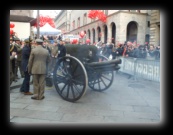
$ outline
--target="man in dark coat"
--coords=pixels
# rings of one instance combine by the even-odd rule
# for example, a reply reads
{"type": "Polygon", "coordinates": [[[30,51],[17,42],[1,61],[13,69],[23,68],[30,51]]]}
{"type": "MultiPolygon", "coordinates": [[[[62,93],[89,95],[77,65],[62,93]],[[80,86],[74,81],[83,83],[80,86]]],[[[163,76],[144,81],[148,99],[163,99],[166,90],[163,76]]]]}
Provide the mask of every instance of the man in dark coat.
{"type": "Polygon", "coordinates": [[[63,41],[61,40],[60,39],[60,44],[58,44],[58,59],[62,57],[66,56],[66,48],[63,41]]]}
{"type": "Polygon", "coordinates": [[[28,72],[28,63],[31,50],[31,47],[29,43],[29,39],[25,39],[25,45],[22,50],[22,63],[21,61],[22,65],[22,69],[24,73],[24,78],[21,88],[20,87],[20,92],[24,92],[25,95],[33,95],[33,93],[29,92],[30,88],[30,74],[28,72]]]}

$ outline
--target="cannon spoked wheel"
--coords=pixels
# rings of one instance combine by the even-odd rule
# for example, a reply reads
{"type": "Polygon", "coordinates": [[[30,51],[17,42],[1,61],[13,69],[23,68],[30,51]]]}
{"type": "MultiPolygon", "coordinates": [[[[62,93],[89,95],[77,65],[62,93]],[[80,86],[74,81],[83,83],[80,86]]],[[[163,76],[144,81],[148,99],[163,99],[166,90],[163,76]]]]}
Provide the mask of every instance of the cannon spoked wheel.
{"type": "MultiPolygon", "coordinates": [[[[88,86],[93,90],[98,91],[103,91],[109,88],[113,82],[114,74],[114,72],[112,71],[105,71],[103,70],[99,71],[95,70],[97,71],[92,72],[92,74],[88,75],[90,77],[89,80],[88,86]]],[[[102,55],[99,55],[100,60],[106,61],[110,60],[108,58],[102,55]]]]}
{"type": "Polygon", "coordinates": [[[82,63],[76,58],[72,56],[65,56],[58,60],[54,69],[53,76],[53,80],[56,90],[61,97],[65,100],[70,102],[74,102],[78,100],[85,94],[87,87],[88,83],[88,79],[86,70],[82,63]]]}

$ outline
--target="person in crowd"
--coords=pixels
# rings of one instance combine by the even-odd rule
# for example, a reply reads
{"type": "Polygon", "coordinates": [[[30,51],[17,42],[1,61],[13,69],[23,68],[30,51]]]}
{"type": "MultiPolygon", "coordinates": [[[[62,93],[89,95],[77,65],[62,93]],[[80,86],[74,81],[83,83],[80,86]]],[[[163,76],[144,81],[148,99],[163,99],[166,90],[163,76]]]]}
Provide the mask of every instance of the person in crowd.
{"type": "Polygon", "coordinates": [[[149,50],[148,50],[146,59],[151,60],[155,60],[156,56],[156,52],[155,48],[153,44],[150,44],[149,46],[149,50]]]}
{"type": "Polygon", "coordinates": [[[22,84],[20,88],[20,92],[23,92],[25,96],[26,95],[33,95],[32,91],[31,93],[30,90],[30,74],[28,72],[28,64],[29,58],[31,51],[31,47],[29,43],[29,39],[25,39],[25,44],[22,50],[22,57],[21,66],[24,73],[24,79],[22,84]]]}
{"type": "Polygon", "coordinates": [[[62,57],[66,56],[66,48],[64,44],[64,41],[62,40],[60,40],[60,43],[58,45],[58,59],[60,59],[62,57]]]}
{"type": "Polygon", "coordinates": [[[107,55],[107,48],[105,43],[102,43],[100,53],[105,56],[107,55]]]}
{"type": "MultiPolygon", "coordinates": [[[[49,47],[48,40],[44,40],[43,43],[43,48],[47,49],[49,53],[49,56],[51,56],[51,49],[49,47]]],[[[53,68],[51,66],[53,65],[50,65],[50,62],[46,64],[49,64],[45,66],[47,66],[47,73],[50,74],[51,72],[49,68],[53,68]]]]}
{"type": "Polygon", "coordinates": [[[118,57],[123,55],[123,52],[124,48],[122,43],[118,43],[116,51],[116,56],[118,57]]]}
{"type": "MultiPolygon", "coordinates": [[[[58,58],[56,62],[58,62],[59,59],[65,56],[66,56],[66,48],[64,44],[64,41],[62,40],[60,40],[60,43],[58,45],[58,58]]],[[[63,66],[63,63],[60,63],[61,67],[63,66]]]]}
{"type": "Polygon", "coordinates": [[[10,56],[12,56],[12,53],[15,54],[12,52],[16,52],[14,53],[16,54],[14,59],[11,60],[12,71],[14,76],[13,79],[13,81],[17,82],[15,81],[17,81],[16,78],[16,71],[15,73],[16,66],[16,62],[17,50],[16,46],[14,44],[14,40],[12,36],[10,38],[10,56]]]}
{"type": "Polygon", "coordinates": [[[149,49],[149,43],[147,42],[145,42],[144,45],[145,46],[148,51],[149,49]]]}
{"type": "Polygon", "coordinates": [[[106,57],[108,58],[112,55],[113,45],[112,43],[107,43],[106,48],[107,46],[107,50],[106,57]]]}
{"type": "Polygon", "coordinates": [[[11,85],[14,79],[14,75],[12,69],[12,60],[15,59],[16,52],[12,52],[12,54],[10,56],[10,85],[11,85]]]}
{"type": "Polygon", "coordinates": [[[49,47],[48,41],[46,40],[44,40],[43,43],[43,48],[47,49],[49,53],[49,55],[51,55],[51,51],[49,47]]]}
{"type": "Polygon", "coordinates": [[[58,38],[58,40],[62,40],[62,35],[59,35],[58,38]]]}
{"type": "Polygon", "coordinates": [[[58,52],[59,48],[58,45],[58,41],[56,40],[55,39],[53,45],[51,45],[50,50],[51,53],[50,56],[51,59],[48,67],[49,67],[49,72],[52,73],[53,73],[54,68],[57,60],[58,58],[58,52]]]}
{"type": "Polygon", "coordinates": [[[117,54],[116,53],[116,49],[117,49],[115,44],[112,43],[113,46],[112,51],[112,59],[116,59],[117,54]]]}
{"type": "Polygon", "coordinates": [[[156,48],[155,52],[156,54],[155,53],[155,58],[156,60],[160,60],[160,43],[156,48]]]}
{"type": "Polygon", "coordinates": [[[128,46],[125,54],[125,57],[133,57],[133,50],[134,50],[133,46],[128,46]]]}
{"type": "Polygon", "coordinates": [[[15,45],[17,49],[17,53],[16,64],[15,75],[16,73],[16,78],[19,79],[18,73],[18,69],[19,69],[21,77],[24,78],[24,72],[23,72],[21,67],[22,53],[22,49],[24,46],[25,45],[21,45],[20,41],[21,40],[17,37],[14,38],[15,42],[15,45]]]}
{"type": "Polygon", "coordinates": [[[139,57],[137,58],[141,58],[145,59],[147,55],[146,45],[145,47],[145,45],[141,45],[137,48],[139,48],[139,57]]]}
{"type": "Polygon", "coordinates": [[[45,98],[44,94],[45,88],[45,80],[47,73],[47,66],[45,66],[49,63],[50,59],[49,53],[48,50],[44,49],[42,45],[43,45],[43,40],[39,39],[36,39],[36,48],[32,49],[29,59],[28,66],[28,73],[33,75],[33,79],[34,95],[30,98],[36,100],[41,100],[45,98]]]}

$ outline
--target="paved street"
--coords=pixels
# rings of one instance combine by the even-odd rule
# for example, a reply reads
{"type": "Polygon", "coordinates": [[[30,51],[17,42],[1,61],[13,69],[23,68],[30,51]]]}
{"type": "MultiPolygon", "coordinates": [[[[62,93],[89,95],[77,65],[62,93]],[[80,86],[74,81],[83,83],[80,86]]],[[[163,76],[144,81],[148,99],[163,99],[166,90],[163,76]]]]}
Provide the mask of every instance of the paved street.
{"type": "MultiPolygon", "coordinates": [[[[32,100],[31,96],[25,95],[19,92],[19,87],[16,85],[20,85],[23,79],[19,79],[18,82],[12,84],[10,92],[10,122],[23,123],[72,123],[70,122],[79,123],[116,123],[120,123],[124,124],[129,123],[153,124],[155,123],[157,124],[163,119],[161,113],[161,102],[160,83],[150,81],[138,78],[134,80],[133,78],[129,78],[129,76],[120,72],[115,74],[114,82],[111,87],[107,90],[103,92],[97,92],[92,90],[88,87],[87,91],[81,99],[74,103],[68,102],[62,99],[58,94],[54,87],[46,87],[45,94],[45,99],[41,100],[32,100]]],[[[31,92],[33,92],[33,86],[31,83],[31,92]]]]}

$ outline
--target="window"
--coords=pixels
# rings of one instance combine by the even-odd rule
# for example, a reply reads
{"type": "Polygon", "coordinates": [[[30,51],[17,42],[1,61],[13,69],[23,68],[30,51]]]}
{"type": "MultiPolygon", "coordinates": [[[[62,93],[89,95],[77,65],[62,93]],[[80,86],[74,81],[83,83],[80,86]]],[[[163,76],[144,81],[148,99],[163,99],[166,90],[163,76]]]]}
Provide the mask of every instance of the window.
{"type": "Polygon", "coordinates": [[[85,13],[83,19],[83,25],[86,25],[87,23],[87,13],[85,13]]]}
{"type": "Polygon", "coordinates": [[[73,21],[72,24],[72,29],[75,29],[75,21],[73,21]]]}
{"type": "Polygon", "coordinates": [[[78,18],[77,27],[80,27],[80,17],[78,18]]]}
{"type": "Polygon", "coordinates": [[[150,21],[146,22],[148,23],[148,27],[150,27],[150,21]]]}

